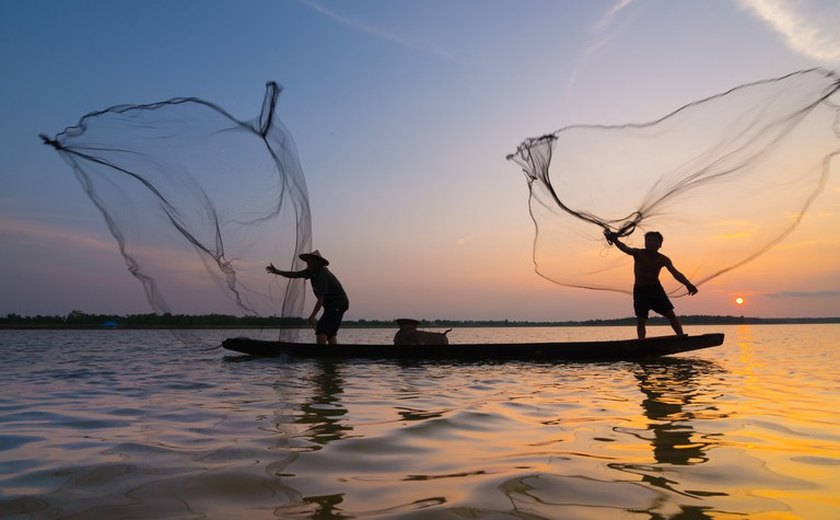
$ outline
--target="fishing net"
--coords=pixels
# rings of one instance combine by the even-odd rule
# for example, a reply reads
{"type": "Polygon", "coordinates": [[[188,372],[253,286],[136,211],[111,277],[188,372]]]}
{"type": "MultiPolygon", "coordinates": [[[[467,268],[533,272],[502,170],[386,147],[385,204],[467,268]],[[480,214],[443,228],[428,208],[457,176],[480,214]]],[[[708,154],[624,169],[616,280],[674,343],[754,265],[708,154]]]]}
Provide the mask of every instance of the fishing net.
{"type": "MultiPolygon", "coordinates": [[[[630,257],[607,245],[602,232],[617,231],[631,247],[643,247],[643,232],[654,230],[664,233],[663,251],[695,285],[703,284],[764,254],[796,228],[814,200],[823,190],[840,147],[840,108],[836,94],[840,86],[838,74],[818,68],[731,88],[726,92],[687,104],[658,119],[649,122],[614,125],[571,125],[544,136],[525,140],[509,158],[522,167],[530,190],[529,207],[536,229],[533,250],[534,265],[538,274],[560,285],[628,293],[632,287],[630,257]]],[[[684,287],[664,276],[665,289],[677,297],[686,294],[684,287]]]]}
{"type": "Polygon", "coordinates": [[[131,274],[140,281],[150,306],[158,313],[228,314],[295,317],[303,316],[303,279],[290,280],[265,274],[265,266],[272,260],[280,269],[297,270],[304,267],[297,254],[311,250],[311,220],[306,184],[292,137],[274,113],[281,87],[271,81],[267,86],[260,116],[252,121],[239,121],[215,104],[196,98],[176,98],[153,104],[116,106],[83,116],[77,124],[44,141],[53,146],[74,171],[85,192],[102,215],[131,274]]]}

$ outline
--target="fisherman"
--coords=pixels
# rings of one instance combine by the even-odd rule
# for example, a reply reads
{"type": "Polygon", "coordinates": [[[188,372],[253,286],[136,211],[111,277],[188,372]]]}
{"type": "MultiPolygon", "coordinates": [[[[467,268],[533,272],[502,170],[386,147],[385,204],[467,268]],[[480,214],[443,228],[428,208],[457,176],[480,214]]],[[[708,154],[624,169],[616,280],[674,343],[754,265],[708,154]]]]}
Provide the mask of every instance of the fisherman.
{"type": "Polygon", "coordinates": [[[307,263],[306,269],[299,271],[283,271],[278,269],[271,263],[266,268],[267,273],[283,276],[287,278],[302,278],[309,279],[317,300],[308,320],[315,330],[317,344],[337,344],[337,333],[340,327],[344,313],[349,309],[349,299],[337,277],[327,268],[329,261],[320,255],[320,251],[316,250],[312,252],[300,254],[299,257],[307,263]],[[323,313],[320,318],[316,320],[317,314],[323,308],[323,313]]]}
{"type": "Polygon", "coordinates": [[[659,272],[664,267],[671,273],[674,278],[686,287],[690,296],[695,294],[699,291],[684,275],[675,268],[671,260],[666,256],[659,252],[663,242],[663,235],[655,230],[645,233],[645,249],[632,248],[621,242],[617,233],[605,229],[604,235],[609,244],[616,245],[621,251],[633,257],[634,261],[634,275],[635,279],[633,291],[634,309],[637,320],[637,333],[639,339],[644,339],[646,335],[646,323],[650,309],[667,318],[676,334],[683,335],[683,330],[680,322],[674,311],[674,308],[659,280],[659,272]]]}

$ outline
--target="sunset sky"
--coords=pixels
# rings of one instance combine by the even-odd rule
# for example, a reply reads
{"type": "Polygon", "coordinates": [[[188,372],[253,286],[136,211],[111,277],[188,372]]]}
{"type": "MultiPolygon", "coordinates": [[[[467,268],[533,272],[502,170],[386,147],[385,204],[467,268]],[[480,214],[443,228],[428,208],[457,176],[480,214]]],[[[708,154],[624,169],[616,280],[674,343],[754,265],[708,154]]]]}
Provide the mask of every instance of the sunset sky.
{"type": "MultiPolygon", "coordinates": [[[[327,257],[352,298],[348,319],[430,318],[540,320],[573,320],[630,316],[633,311],[629,295],[560,287],[535,274],[532,260],[533,224],[528,212],[528,189],[520,167],[504,158],[524,140],[571,124],[651,121],[682,105],[745,83],[817,66],[840,70],[840,3],[835,1],[727,0],[671,2],[666,0],[576,1],[439,0],[279,1],[78,1],[7,0],[0,3],[0,171],[0,314],[133,313],[151,312],[140,285],[129,273],[104,222],[61,157],[40,142],[39,133],[54,135],[89,112],[124,103],[150,103],[182,95],[209,99],[244,121],[258,116],[266,80],[275,80],[285,88],[276,111],[294,137],[307,180],[312,211],[314,245],[327,257]]],[[[829,182],[797,231],[761,258],[700,287],[699,295],[675,300],[678,313],[765,316],[840,316],[840,159],[836,158],[829,182]]],[[[182,312],[212,312],[184,290],[182,312]]]]}

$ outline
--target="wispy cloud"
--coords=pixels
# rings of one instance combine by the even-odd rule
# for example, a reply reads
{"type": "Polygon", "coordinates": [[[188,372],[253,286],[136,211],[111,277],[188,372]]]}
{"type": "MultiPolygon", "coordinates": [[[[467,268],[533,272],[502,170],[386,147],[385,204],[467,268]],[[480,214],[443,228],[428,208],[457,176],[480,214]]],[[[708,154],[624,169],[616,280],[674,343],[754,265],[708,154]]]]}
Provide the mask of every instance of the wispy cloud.
{"type": "Polygon", "coordinates": [[[456,61],[452,54],[440,46],[421,43],[402,35],[383,30],[373,26],[362,20],[341,14],[326,7],[316,0],[298,0],[304,5],[324,16],[352,30],[368,34],[386,42],[413,50],[432,54],[441,58],[456,61]]]}
{"type": "Polygon", "coordinates": [[[771,298],[831,298],[840,297],[840,290],[828,290],[824,291],[786,291],[768,294],[767,296],[771,298]]]}
{"type": "Polygon", "coordinates": [[[49,242],[58,244],[62,247],[79,246],[100,250],[117,250],[113,240],[103,240],[89,234],[80,233],[69,229],[29,221],[13,219],[0,216],[0,234],[19,236],[37,242],[49,242]]]}
{"type": "Polygon", "coordinates": [[[600,50],[610,43],[620,31],[623,26],[618,29],[612,29],[621,12],[627,8],[634,0],[617,0],[611,7],[606,10],[592,27],[590,31],[595,37],[591,44],[586,47],[579,57],[575,66],[571,72],[567,90],[570,93],[573,89],[577,81],[578,71],[581,65],[600,50]]]}
{"type": "Polygon", "coordinates": [[[457,246],[462,246],[475,239],[476,235],[473,233],[469,235],[464,237],[459,238],[456,242],[457,246]]]}
{"type": "Polygon", "coordinates": [[[629,5],[634,0],[619,0],[604,13],[594,28],[597,31],[602,31],[608,28],[619,13],[629,5]]]}
{"type": "MultiPolygon", "coordinates": [[[[108,236],[97,236],[91,233],[82,232],[58,226],[0,216],[0,237],[6,236],[15,238],[18,242],[27,241],[38,244],[43,248],[57,251],[71,249],[84,254],[102,255],[104,252],[111,255],[117,255],[119,251],[116,241],[108,236]]],[[[168,270],[190,271],[202,273],[206,270],[201,263],[196,261],[197,257],[193,251],[177,247],[169,248],[141,245],[131,245],[131,254],[138,254],[148,258],[155,258],[158,265],[165,265],[168,270]]]]}
{"type": "Polygon", "coordinates": [[[829,62],[840,61],[840,3],[836,0],[802,0],[798,1],[782,0],[738,0],[742,6],[783,36],[788,46],[796,52],[813,59],[829,62]]]}

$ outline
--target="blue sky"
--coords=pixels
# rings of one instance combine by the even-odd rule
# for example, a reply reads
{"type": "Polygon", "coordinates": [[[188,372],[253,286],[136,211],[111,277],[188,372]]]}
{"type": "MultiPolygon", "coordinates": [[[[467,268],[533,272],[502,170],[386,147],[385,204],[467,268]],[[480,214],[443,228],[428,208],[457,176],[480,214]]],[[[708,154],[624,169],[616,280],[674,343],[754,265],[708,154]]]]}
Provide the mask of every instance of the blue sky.
{"type": "MultiPolygon", "coordinates": [[[[531,257],[533,226],[527,212],[527,188],[518,167],[504,158],[524,139],[575,123],[613,123],[652,119],[684,103],[743,83],[815,66],[840,67],[840,3],[727,0],[679,2],[645,0],[601,1],[226,1],[5,1],[0,4],[0,167],[4,188],[0,194],[0,314],[62,314],[71,311],[131,313],[149,311],[139,284],[129,276],[101,218],[59,156],[39,142],[38,133],[53,134],[76,123],[83,114],[117,104],[155,102],[180,95],[209,99],[243,120],[257,117],[267,79],[285,86],[277,111],[295,138],[309,186],[315,246],[328,256],[352,297],[351,318],[431,317],[521,319],[581,319],[630,315],[628,298],[560,288],[534,275],[531,257]]],[[[764,284],[753,271],[749,288],[734,277],[723,281],[732,284],[680,302],[681,312],[771,315],[834,315],[840,301],[840,277],[836,269],[790,281],[790,285],[764,284]],[[730,308],[730,296],[737,290],[753,291],[753,308],[730,308]],[[816,294],[815,298],[784,296],[794,293],[816,294]]],[[[838,196],[836,175],[815,210],[836,214],[838,196]]]]}

